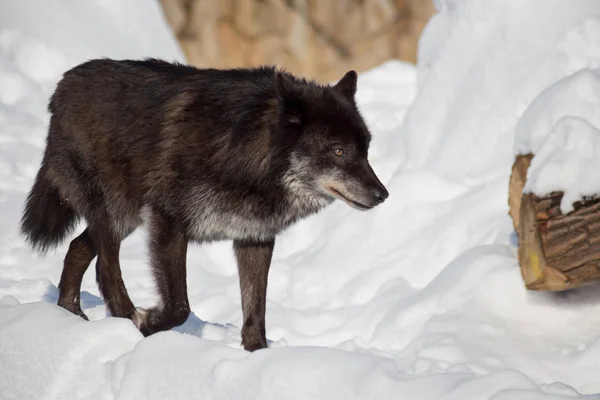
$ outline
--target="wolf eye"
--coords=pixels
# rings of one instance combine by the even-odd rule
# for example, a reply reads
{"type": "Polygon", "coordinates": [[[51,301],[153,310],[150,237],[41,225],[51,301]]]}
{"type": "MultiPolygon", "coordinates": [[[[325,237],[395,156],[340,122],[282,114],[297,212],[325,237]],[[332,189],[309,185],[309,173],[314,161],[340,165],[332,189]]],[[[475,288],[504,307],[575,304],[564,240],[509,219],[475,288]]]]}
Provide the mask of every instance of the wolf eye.
{"type": "Polygon", "coordinates": [[[344,151],[342,150],[344,149],[338,148],[334,150],[335,155],[339,157],[343,155],[344,151]]]}

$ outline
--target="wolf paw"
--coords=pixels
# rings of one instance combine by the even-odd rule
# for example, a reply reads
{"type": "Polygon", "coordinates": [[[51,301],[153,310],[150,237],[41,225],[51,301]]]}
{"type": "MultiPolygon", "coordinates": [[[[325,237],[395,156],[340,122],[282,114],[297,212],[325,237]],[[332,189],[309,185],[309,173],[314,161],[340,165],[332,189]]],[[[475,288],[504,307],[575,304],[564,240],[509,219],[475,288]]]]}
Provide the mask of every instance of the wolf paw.
{"type": "Polygon", "coordinates": [[[140,307],[136,307],[133,314],[131,318],[132,321],[139,330],[142,330],[142,328],[145,324],[148,317],[148,310],[144,308],[140,307]]]}
{"type": "Polygon", "coordinates": [[[82,318],[87,321],[89,321],[89,318],[83,312],[78,304],[74,304],[70,303],[64,304],[63,302],[59,301],[57,305],[76,315],[80,316],[82,318]]]}
{"type": "Polygon", "coordinates": [[[268,348],[267,342],[266,339],[260,338],[248,338],[244,340],[242,344],[245,350],[251,352],[253,352],[257,350],[268,348]]]}

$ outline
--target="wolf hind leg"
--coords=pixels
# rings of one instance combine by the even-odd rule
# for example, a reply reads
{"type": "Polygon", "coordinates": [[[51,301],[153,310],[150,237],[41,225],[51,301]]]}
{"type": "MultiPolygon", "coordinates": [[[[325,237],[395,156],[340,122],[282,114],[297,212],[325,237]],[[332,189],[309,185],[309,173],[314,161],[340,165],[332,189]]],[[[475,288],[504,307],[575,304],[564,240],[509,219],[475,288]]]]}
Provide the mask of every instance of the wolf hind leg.
{"type": "Polygon", "coordinates": [[[187,292],[186,273],[186,258],[188,239],[182,226],[172,218],[154,209],[151,214],[149,238],[151,265],[160,300],[160,304],[147,310],[138,309],[132,319],[145,337],[160,331],[169,330],[184,323],[189,316],[190,308],[187,292]]]}
{"type": "Polygon", "coordinates": [[[71,241],[69,248],[64,260],[64,265],[59,284],[59,296],[57,304],[63,308],[87,320],[87,316],[82,312],[80,304],[80,295],[82,279],[91,262],[97,253],[90,234],[89,226],[77,237],[71,241]]]}
{"type": "Polygon", "coordinates": [[[119,237],[107,224],[99,224],[94,226],[93,233],[93,242],[97,250],[98,256],[96,266],[96,279],[107,308],[113,317],[131,318],[134,314],[135,308],[128,294],[122,278],[119,256],[121,241],[123,238],[119,237]]]}

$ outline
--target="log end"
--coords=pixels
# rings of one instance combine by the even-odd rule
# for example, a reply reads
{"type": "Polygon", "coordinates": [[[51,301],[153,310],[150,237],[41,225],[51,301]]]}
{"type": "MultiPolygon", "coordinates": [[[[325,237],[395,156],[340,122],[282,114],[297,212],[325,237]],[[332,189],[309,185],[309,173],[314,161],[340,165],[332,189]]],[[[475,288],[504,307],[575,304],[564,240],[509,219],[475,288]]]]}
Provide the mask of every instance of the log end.
{"type": "Polygon", "coordinates": [[[527,177],[527,172],[530,166],[533,154],[529,153],[530,154],[520,155],[517,156],[513,165],[509,183],[509,196],[508,200],[509,206],[509,213],[513,222],[514,229],[518,232],[520,213],[520,208],[522,193],[527,177]]]}
{"type": "Polygon", "coordinates": [[[596,233],[600,226],[599,219],[600,203],[591,203],[586,207],[578,208],[569,215],[562,215],[558,209],[562,194],[557,194],[541,199],[532,194],[524,194],[520,203],[519,245],[519,261],[521,272],[526,288],[532,290],[562,291],[584,286],[600,279],[600,242],[596,240],[596,233]]]}

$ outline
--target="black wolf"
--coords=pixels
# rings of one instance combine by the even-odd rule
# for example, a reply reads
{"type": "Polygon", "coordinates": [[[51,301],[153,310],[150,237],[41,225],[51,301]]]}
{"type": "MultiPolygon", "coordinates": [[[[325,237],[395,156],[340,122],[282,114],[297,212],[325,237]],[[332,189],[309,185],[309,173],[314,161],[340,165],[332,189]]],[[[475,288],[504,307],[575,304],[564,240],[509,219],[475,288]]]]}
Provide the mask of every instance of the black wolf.
{"type": "Polygon", "coordinates": [[[232,239],[239,270],[243,316],[242,341],[244,348],[251,351],[266,347],[265,314],[267,279],[276,235],[297,220],[317,212],[337,198],[360,210],[371,209],[389,196],[366,159],[371,136],[354,102],[358,74],[350,70],[336,85],[322,85],[273,67],[222,70],[204,69],[154,59],[136,60],[97,59],[80,64],[64,74],[49,102],[50,121],[44,157],[25,205],[21,230],[33,247],[43,252],[61,243],[83,217],[88,227],[69,244],[59,285],[59,305],[87,319],[80,307],[80,288],[83,274],[97,255],[96,272],[99,287],[112,316],[130,318],[145,336],[183,324],[190,313],[186,281],[186,253],[189,240],[201,243],[232,239]],[[160,298],[159,306],[146,310],[134,307],[122,280],[119,259],[120,242],[143,223],[148,226],[151,263],[160,298]]]}

